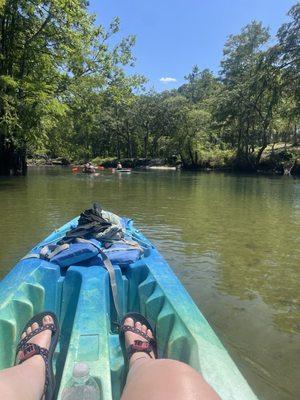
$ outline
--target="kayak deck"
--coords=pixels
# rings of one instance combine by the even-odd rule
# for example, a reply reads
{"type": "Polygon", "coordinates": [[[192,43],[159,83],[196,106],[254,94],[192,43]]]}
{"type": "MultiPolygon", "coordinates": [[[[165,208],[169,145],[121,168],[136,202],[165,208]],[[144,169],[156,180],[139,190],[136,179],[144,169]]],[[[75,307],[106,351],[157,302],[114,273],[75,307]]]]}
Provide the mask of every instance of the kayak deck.
{"type": "MultiPolygon", "coordinates": [[[[109,283],[109,276],[106,270],[100,266],[73,266],[65,269],[40,259],[26,259],[20,261],[15,267],[0,283],[0,337],[2,342],[0,348],[0,370],[13,365],[16,345],[22,328],[29,319],[36,313],[46,310],[55,312],[61,324],[61,337],[55,353],[54,364],[58,389],[57,398],[60,399],[63,388],[70,377],[75,362],[87,362],[100,387],[102,398],[106,400],[119,399],[125,382],[124,369],[124,361],[114,323],[117,319],[109,283]]],[[[145,250],[144,255],[141,259],[125,267],[115,266],[116,277],[122,314],[131,311],[138,311],[156,323],[159,356],[180,360],[187,363],[203,374],[206,379],[215,389],[223,400],[254,400],[256,397],[206,320],[163,258],[145,237],[129,222],[127,228],[134,239],[142,244],[145,250]]],[[[38,245],[57,241],[72,227],[76,226],[78,219],[74,219],[52,234],[38,245]]]]}

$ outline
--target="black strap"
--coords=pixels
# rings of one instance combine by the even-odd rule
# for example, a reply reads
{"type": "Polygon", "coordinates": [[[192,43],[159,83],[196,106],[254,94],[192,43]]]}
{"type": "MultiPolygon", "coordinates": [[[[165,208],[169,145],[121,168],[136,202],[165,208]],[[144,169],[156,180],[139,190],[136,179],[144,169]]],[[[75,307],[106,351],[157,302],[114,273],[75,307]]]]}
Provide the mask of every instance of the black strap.
{"type": "Polygon", "coordinates": [[[134,353],[141,352],[143,352],[147,354],[152,358],[153,358],[151,354],[150,353],[154,351],[152,344],[147,341],[145,342],[139,340],[135,340],[133,345],[132,343],[127,349],[127,355],[128,359],[130,359],[134,353]]]}
{"type": "Polygon", "coordinates": [[[84,238],[88,239],[97,234],[105,231],[109,227],[113,224],[102,217],[102,207],[96,203],[94,203],[93,208],[85,210],[86,211],[82,212],[79,218],[77,227],[72,229],[66,233],[65,237],[62,238],[58,244],[68,243],[72,242],[76,238],[84,238]]]}
{"type": "Polygon", "coordinates": [[[145,339],[148,340],[146,341],[152,344],[150,345],[156,345],[156,340],[150,337],[145,333],[139,329],[134,327],[135,326],[123,325],[119,329],[125,333],[125,332],[130,331],[137,334],[141,336],[145,339]]]}
{"type": "Polygon", "coordinates": [[[43,258],[47,258],[45,259],[50,260],[58,254],[65,250],[66,250],[69,248],[69,244],[65,244],[59,245],[52,250],[49,249],[49,246],[44,246],[40,251],[40,256],[43,258]]]}
{"type": "Polygon", "coordinates": [[[26,343],[32,338],[43,331],[47,330],[51,330],[54,334],[56,330],[56,328],[54,324],[46,324],[41,326],[40,326],[28,334],[22,339],[20,341],[18,344],[17,349],[16,351],[19,352],[26,343]]]}
{"type": "Polygon", "coordinates": [[[19,357],[19,361],[18,364],[20,364],[27,360],[35,355],[41,355],[47,366],[48,364],[48,360],[49,350],[38,345],[34,343],[24,343],[18,351],[18,353],[22,352],[22,355],[20,359],[19,357]]]}
{"type": "Polygon", "coordinates": [[[42,248],[38,254],[34,253],[30,253],[23,257],[22,260],[24,260],[32,258],[40,258],[45,259],[49,261],[55,256],[61,252],[69,248],[69,244],[65,243],[65,244],[55,246],[53,250],[50,250],[50,249],[49,245],[46,245],[43,247],[42,248]]]}

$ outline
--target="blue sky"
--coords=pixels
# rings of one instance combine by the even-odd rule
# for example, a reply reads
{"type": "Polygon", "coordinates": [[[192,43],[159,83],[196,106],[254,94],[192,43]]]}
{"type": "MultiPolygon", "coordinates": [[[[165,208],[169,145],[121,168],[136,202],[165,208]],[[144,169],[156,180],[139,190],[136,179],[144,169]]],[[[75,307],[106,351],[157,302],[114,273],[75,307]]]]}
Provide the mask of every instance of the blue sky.
{"type": "Polygon", "coordinates": [[[193,65],[197,64],[201,69],[209,68],[217,74],[222,56],[222,49],[228,35],[239,33],[242,27],[252,20],[262,21],[265,26],[269,26],[271,34],[275,35],[278,28],[283,22],[287,21],[286,13],[296,1],[284,0],[148,0],[90,0],[90,10],[96,13],[98,22],[106,26],[113,17],[117,16],[121,17],[121,26],[120,37],[130,34],[136,35],[137,42],[133,52],[136,58],[135,67],[128,69],[129,73],[139,73],[145,75],[149,80],[147,87],[153,87],[159,91],[180,86],[184,81],[184,76],[190,72],[193,65]],[[161,82],[160,78],[171,78],[177,81],[161,82]]]}

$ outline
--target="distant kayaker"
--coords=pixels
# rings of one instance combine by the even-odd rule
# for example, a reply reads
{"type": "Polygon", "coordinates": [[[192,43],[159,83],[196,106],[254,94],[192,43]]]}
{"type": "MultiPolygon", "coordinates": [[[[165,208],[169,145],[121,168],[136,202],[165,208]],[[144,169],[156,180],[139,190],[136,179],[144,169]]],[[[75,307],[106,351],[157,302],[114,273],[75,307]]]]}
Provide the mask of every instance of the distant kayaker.
{"type": "Polygon", "coordinates": [[[93,173],[95,172],[95,168],[92,164],[91,162],[88,162],[84,165],[83,172],[89,173],[93,173]]]}
{"type": "Polygon", "coordinates": [[[121,162],[118,162],[117,165],[117,170],[118,170],[122,169],[122,165],[121,162]]]}
{"type": "MultiPolygon", "coordinates": [[[[205,380],[202,375],[185,363],[169,359],[157,359],[157,345],[151,325],[140,313],[128,313],[123,319],[120,326],[120,341],[125,359],[125,369],[128,374],[125,386],[120,400],[134,400],[149,399],[163,400],[167,399],[178,400],[221,400],[217,393],[205,380]]],[[[17,350],[15,366],[0,371],[0,398],[11,400],[53,400],[55,391],[55,386],[52,365],[52,360],[59,337],[59,325],[55,314],[46,312],[37,315],[30,320],[23,329],[17,350]]],[[[84,382],[78,388],[78,393],[84,389],[88,390],[84,382]]],[[[9,345],[5,351],[10,352],[9,345]]],[[[101,357],[98,366],[100,370],[101,357]]]]}

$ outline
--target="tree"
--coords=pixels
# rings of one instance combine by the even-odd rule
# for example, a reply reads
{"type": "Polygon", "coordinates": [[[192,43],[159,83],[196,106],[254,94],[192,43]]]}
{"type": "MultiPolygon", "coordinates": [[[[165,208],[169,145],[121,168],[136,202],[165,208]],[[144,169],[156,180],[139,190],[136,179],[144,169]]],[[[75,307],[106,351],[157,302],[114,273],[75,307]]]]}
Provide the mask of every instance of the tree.
{"type": "Polygon", "coordinates": [[[264,150],[269,143],[271,135],[270,128],[274,111],[279,101],[280,95],[279,85],[280,79],[280,73],[270,62],[263,48],[269,40],[269,32],[259,23],[255,21],[243,28],[241,34],[229,37],[224,49],[224,57],[221,63],[222,69],[222,80],[224,85],[221,93],[216,111],[216,116],[227,136],[230,143],[236,147],[238,166],[252,169],[257,167],[264,150]],[[260,148],[255,155],[256,147],[260,148]]]}
{"type": "Polygon", "coordinates": [[[208,166],[214,156],[226,161],[234,159],[236,167],[256,171],[267,145],[281,142],[299,144],[300,54],[300,7],[297,3],[289,12],[290,20],[279,29],[276,43],[269,48],[269,32],[261,23],[254,21],[244,27],[239,34],[230,36],[225,44],[220,75],[216,76],[208,69],[201,70],[196,65],[185,78],[186,82],[177,89],[160,93],[141,91],[146,78],[136,75],[127,76],[124,71],[124,65],[132,65],[134,61],[131,50],[135,40],[131,35],[117,43],[112,37],[118,33],[120,21],[116,17],[107,29],[95,24],[95,17],[89,14],[86,0],[5,0],[0,8],[1,37],[0,52],[0,173],[18,172],[22,167],[25,171],[26,151],[42,151],[53,157],[61,156],[79,161],[95,157],[166,158],[178,156],[186,167],[208,166]]]}
{"type": "Polygon", "coordinates": [[[0,63],[0,173],[9,173],[12,168],[16,174],[20,168],[25,171],[26,166],[25,162],[26,150],[30,144],[46,143],[48,133],[53,130],[56,119],[69,116],[68,108],[75,98],[82,96],[82,91],[91,90],[95,95],[108,86],[120,73],[122,65],[132,62],[131,48],[134,43],[134,37],[125,38],[112,49],[109,45],[109,40],[119,29],[119,19],[113,20],[107,32],[102,26],[95,26],[95,17],[88,13],[86,0],[6,0],[0,11],[1,36],[0,63]],[[21,164],[14,161],[21,157],[21,164]]]}
{"type": "Polygon", "coordinates": [[[193,67],[192,72],[185,77],[187,83],[178,88],[178,92],[186,97],[193,103],[197,103],[206,99],[215,93],[216,90],[218,90],[219,84],[218,80],[209,69],[204,69],[202,72],[197,65],[193,67]]]}
{"type": "Polygon", "coordinates": [[[292,142],[296,145],[298,145],[300,140],[299,135],[300,137],[300,3],[297,3],[292,7],[288,13],[291,19],[291,20],[281,26],[277,33],[278,43],[270,49],[270,54],[273,58],[282,72],[282,81],[281,83],[284,96],[290,98],[287,115],[289,122],[293,124],[293,137],[292,142]]]}

